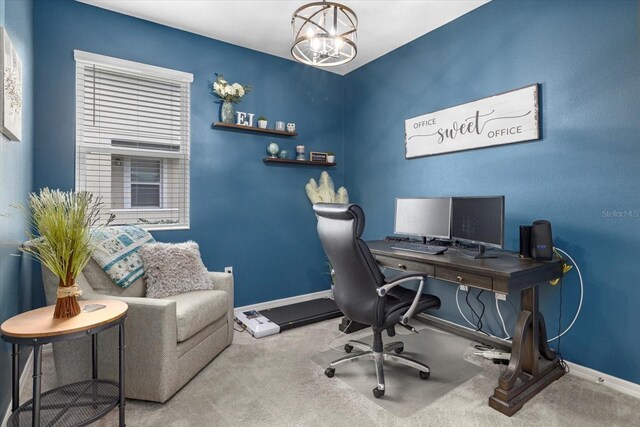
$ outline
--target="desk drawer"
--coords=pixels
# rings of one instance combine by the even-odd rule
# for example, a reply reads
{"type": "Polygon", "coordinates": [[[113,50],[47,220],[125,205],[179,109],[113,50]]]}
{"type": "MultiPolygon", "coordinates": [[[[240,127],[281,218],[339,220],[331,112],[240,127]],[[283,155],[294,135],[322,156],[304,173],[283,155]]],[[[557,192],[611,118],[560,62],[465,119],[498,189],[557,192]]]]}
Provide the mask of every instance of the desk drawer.
{"type": "Polygon", "coordinates": [[[493,286],[493,281],[491,277],[484,276],[460,271],[437,266],[435,273],[436,278],[461,284],[485,289],[492,290],[493,286]]]}
{"type": "Polygon", "coordinates": [[[432,277],[434,276],[434,267],[423,263],[379,255],[375,255],[376,260],[380,266],[402,271],[414,271],[427,274],[432,277]]]}

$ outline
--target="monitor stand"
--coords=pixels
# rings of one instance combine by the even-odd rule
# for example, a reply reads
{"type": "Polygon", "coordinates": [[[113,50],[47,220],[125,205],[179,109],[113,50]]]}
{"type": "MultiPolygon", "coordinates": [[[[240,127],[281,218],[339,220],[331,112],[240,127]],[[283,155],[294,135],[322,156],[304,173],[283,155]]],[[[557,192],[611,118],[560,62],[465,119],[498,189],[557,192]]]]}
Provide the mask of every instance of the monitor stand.
{"type": "Polygon", "coordinates": [[[484,245],[480,244],[478,246],[478,252],[470,252],[462,253],[463,256],[468,257],[475,259],[480,259],[497,258],[497,255],[489,254],[485,253],[486,248],[484,245]]]}

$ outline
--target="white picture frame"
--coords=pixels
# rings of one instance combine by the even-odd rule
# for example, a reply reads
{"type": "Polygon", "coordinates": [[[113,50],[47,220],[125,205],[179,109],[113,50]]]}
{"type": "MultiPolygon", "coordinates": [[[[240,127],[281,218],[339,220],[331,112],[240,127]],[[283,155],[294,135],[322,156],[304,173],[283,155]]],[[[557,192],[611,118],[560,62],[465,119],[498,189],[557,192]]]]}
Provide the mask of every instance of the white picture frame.
{"type": "Polygon", "coordinates": [[[405,120],[405,157],[408,159],[520,142],[540,140],[538,83],[525,87],[405,120]]]}
{"type": "Polygon", "coordinates": [[[0,81],[2,85],[0,92],[0,132],[4,135],[11,141],[21,141],[23,97],[22,63],[9,36],[4,27],[0,27],[0,81]]]}

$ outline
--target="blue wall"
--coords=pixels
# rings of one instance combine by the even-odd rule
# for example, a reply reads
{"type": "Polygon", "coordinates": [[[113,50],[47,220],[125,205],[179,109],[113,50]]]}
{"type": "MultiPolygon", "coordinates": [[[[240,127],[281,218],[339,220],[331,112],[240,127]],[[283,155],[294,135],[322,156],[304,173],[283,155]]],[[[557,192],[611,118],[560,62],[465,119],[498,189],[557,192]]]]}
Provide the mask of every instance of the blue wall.
{"type": "MultiPolygon", "coordinates": [[[[376,238],[392,233],[395,196],[503,194],[507,197],[506,247],[517,249],[517,226],[543,217],[553,222],[556,245],[572,254],[582,268],[586,283],[584,306],[578,322],[562,341],[562,352],[568,360],[639,383],[640,379],[639,343],[633,329],[640,321],[636,305],[640,295],[632,269],[640,244],[637,238],[640,218],[605,216],[602,211],[636,211],[640,177],[637,172],[640,96],[637,1],[494,1],[343,77],[242,48],[66,0],[54,2],[38,1],[35,7],[35,52],[38,63],[35,78],[37,93],[34,164],[34,187],[72,188],[74,180],[74,72],[73,48],[192,72],[192,215],[190,231],[154,233],[160,241],[196,240],[200,243],[205,264],[214,271],[233,264],[237,283],[236,306],[326,289],[323,256],[314,230],[316,222],[302,189],[307,180],[321,171],[315,169],[265,166],[261,161],[269,138],[210,129],[220,110],[208,88],[216,71],[235,81],[252,84],[255,89],[241,104],[241,109],[297,123],[301,135],[294,140],[276,140],[291,151],[298,142],[315,149],[336,151],[341,166],[331,173],[338,184],[346,183],[353,200],[363,205],[368,215],[366,238],[376,238]],[[407,118],[537,82],[541,84],[542,136],[540,141],[411,160],[404,159],[403,121],[407,118]]],[[[565,327],[574,315],[579,294],[575,271],[564,282],[561,326],[565,327]]],[[[542,309],[552,333],[556,331],[560,288],[542,285],[542,309]]],[[[454,301],[454,287],[433,281],[429,288],[444,299],[440,316],[463,324],[454,301]]],[[[509,327],[516,321],[517,297],[501,305],[509,327]]],[[[485,323],[490,332],[501,333],[492,302],[484,299],[489,304],[485,323]]]]}
{"type": "MultiPolygon", "coordinates": [[[[300,166],[274,167],[263,164],[268,142],[274,140],[292,154],[297,143],[319,151],[332,151],[342,155],[342,80],[339,76],[254,51],[72,1],[37,1],[35,9],[35,47],[39,66],[36,71],[37,115],[34,186],[67,189],[74,187],[75,112],[75,64],[72,51],[76,49],[193,73],[194,79],[191,90],[191,229],[186,231],[170,231],[153,233],[158,240],[175,242],[191,239],[199,243],[205,265],[211,270],[221,271],[225,266],[233,265],[236,283],[236,306],[328,289],[328,278],[325,274],[324,256],[314,230],[316,221],[303,187],[312,176],[317,178],[322,170],[300,166]],[[211,128],[211,123],[219,119],[219,107],[209,90],[217,71],[230,80],[253,85],[254,90],[244,98],[238,109],[266,116],[272,121],[296,122],[299,135],[295,138],[271,138],[251,133],[235,133],[211,128]]],[[[330,172],[336,183],[342,185],[344,169],[342,165],[330,172]]]]}
{"type": "MultiPolygon", "coordinates": [[[[16,49],[22,62],[23,83],[22,142],[9,142],[5,136],[0,135],[0,323],[20,312],[31,309],[32,282],[31,277],[31,262],[26,258],[19,256],[18,245],[25,240],[26,218],[18,211],[9,205],[16,204],[26,204],[28,194],[32,188],[33,118],[33,69],[34,65],[33,46],[33,2],[18,0],[0,0],[0,26],[4,26],[16,49]]],[[[10,386],[11,346],[0,340],[0,418],[2,417],[10,399],[10,386]]]]}
{"type": "MultiPolygon", "coordinates": [[[[404,196],[505,194],[506,198],[506,248],[518,250],[518,226],[542,218],[552,221],[556,246],[570,253],[582,269],[586,286],[583,309],[573,329],[562,338],[561,352],[568,360],[635,382],[640,382],[640,342],[638,336],[640,289],[635,268],[640,250],[639,232],[640,146],[637,139],[640,134],[640,50],[638,44],[638,1],[494,1],[345,76],[345,179],[354,200],[362,205],[367,213],[366,238],[378,238],[392,232],[394,198],[404,196]],[[410,160],[404,158],[404,119],[528,85],[537,82],[541,84],[542,139],[538,141],[410,160]],[[633,211],[634,217],[605,217],[604,210],[633,211]]],[[[541,307],[552,336],[557,335],[559,288],[543,284],[541,307]]],[[[438,315],[465,325],[455,305],[455,287],[433,281],[429,287],[444,300],[438,315]]],[[[562,325],[567,326],[576,311],[579,283],[574,269],[564,281],[562,325]]],[[[501,307],[509,326],[514,324],[519,299],[512,297],[501,307]]],[[[494,303],[486,297],[488,308],[485,324],[494,333],[500,335],[494,303]]],[[[471,313],[460,298],[466,316],[471,313]]]]}

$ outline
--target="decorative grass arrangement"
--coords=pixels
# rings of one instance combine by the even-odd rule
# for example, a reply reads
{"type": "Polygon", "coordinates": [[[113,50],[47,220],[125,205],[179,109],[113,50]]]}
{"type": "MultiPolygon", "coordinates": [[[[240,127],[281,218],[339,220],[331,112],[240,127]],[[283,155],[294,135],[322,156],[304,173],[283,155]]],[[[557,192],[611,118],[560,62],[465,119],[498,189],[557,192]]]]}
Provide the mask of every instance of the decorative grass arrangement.
{"type": "Polygon", "coordinates": [[[305,186],[305,190],[308,197],[312,204],[324,202],[325,203],[348,203],[349,199],[348,192],[344,187],[340,187],[336,193],[333,181],[327,172],[322,171],[319,181],[319,185],[312,177],[305,186]]]}
{"type": "MultiPolygon", "coordinates": [[[[53,317],[58,319],[72,317],[81,313],[77,298],[82,293],[74,281],[89,260],[94,250],[91,240],[92,228],[97,226],[100,219],[101,197],[96,198],[89,192],[65,192],[43,188],[39,194],[31,193],[29,197],[29,220],[32,231],[27,232],[31,242],[21,247],[22,251],[29,254],[48,268],[60,278],[56,304],[53,317]]],[[[113,221],[113,214],[104,225],[113,221]]]]}

